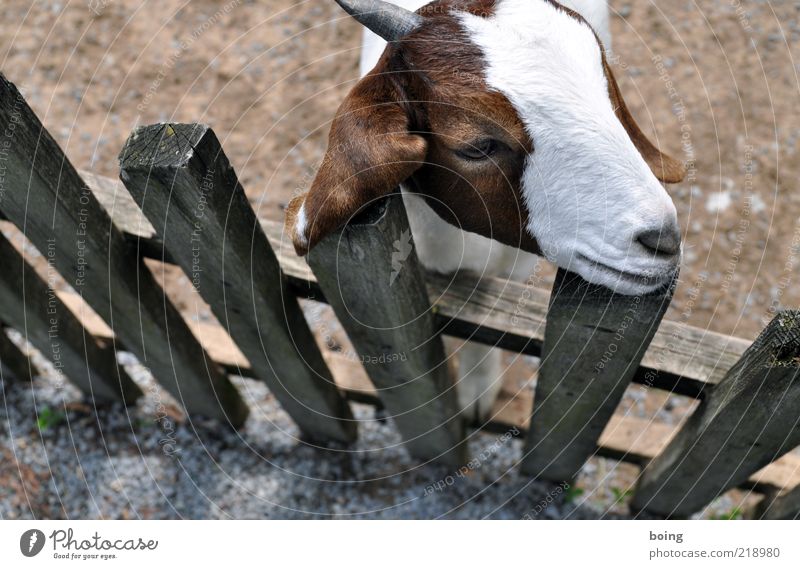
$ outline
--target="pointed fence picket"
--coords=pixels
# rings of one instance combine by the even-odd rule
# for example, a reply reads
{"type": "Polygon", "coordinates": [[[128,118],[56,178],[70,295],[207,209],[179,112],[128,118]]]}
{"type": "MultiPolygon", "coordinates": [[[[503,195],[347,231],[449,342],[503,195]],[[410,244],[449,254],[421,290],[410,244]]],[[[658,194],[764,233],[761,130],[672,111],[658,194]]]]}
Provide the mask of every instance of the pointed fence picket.
{"type": "Polygon", "coordinates": [[[256,375],[264,381],[306,436],[320,441],[329,440],[352,442],[356,434],[356,426],[349,408],[334,381],[294,296],[289,293],[277,259],[264,234],[238,180],[213,131],[204,125],[177,124],[141,127],[132,134],[120,156],[121,178],[163,240],[164,247],[191,278],[194,287],[209,304],[217,317],[245,355],[256,375]]]}

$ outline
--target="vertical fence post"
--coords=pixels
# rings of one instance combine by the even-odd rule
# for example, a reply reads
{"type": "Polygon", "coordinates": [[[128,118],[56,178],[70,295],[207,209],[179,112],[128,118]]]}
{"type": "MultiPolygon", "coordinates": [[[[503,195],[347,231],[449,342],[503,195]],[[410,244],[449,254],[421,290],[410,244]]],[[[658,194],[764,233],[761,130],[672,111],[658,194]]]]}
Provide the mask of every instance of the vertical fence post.
{"type": "Polygon", "coordinates": [[[11,222],[18,226],[40,251],[52,250],[52,264],[68,282],[110,326],[127,349],[136,354],[140,361],[151,369],[156,379],[170,391],[189,413],[223,420],[233,427],[242,426],[249,412],[239,394],[219,367],[211,361],[188,327],[175,306],[171,303],[143,263],[125,241],[123,236],[15,87],[0,74],[0,147],[4,152],[5,176],[0,187],[0,209],[11,222]]]}
{"type": "Polygon", "coordinates": [[[598,439],[611,418],[632,378],[670,302],[674,288],[674,283],[655,293],[639,296],[623,296],[601,286],[590,284],[578,276],[561,269],[557,274],[549,307],[530,429],[522,462],[522,470],[526,474],[552,480],[571,480],[597,448],[598,439]]]}
{"type": "Polygon", "coordinates": [[[2,375],[2,379],[9,383],[14,380],[22,382],[29,382],[39,372],[29,357],[22,352],[19,347],[12,342],[8,335],[8,331],[0,322],[0,366],[4,371],[2,375]],[[10,377],[5,374],[10,372],[10,377]]]}
{"type": "Polygon", "coordinates": [[[139,128],[129,138],[120,156],[121,178],[163,240],[166,249],[181,267],[250,362],[256,376],[262,379],[306,436],[318,441],[331,440],[350,442],[355,439],[356,426],[348,405],[335,383],[294,296],[289,292],[278,261],[216,136],[208,126],[194,124],[161,124],[139,128]]]}
{"type": "Polygon", "coordinates": [[[660,516],[686,517],[701,509],[719,494],[746,481],[751,475],[800,444],[800,380],[800,311],[786,311],[777,315],[737,363],[703,401],[661,454],[653,459],[643,471],[632,505],[635,510],[643,510],[660,516]]]}
{"type": "Polygon", "coordinates": [[[422,272],[416,254],[401,197],[397,194],[372,205],[343,229],[327,237],[310,252],[308,261],[326,298],[331,305],[356,349],[388,412],[394,419],[409,451],[417,458],[451,464],[462,464],[465,458],[464,427],[458,409],[455,389],[448,372],[443,342],[437,331],[422,272]]]}
{"type": "Polygon", "coordinates": [[[76,317],[60,300],[56,294],[24,259],[4,236],[0,233],[0,258],[3,269],[0,273],[0,319],[19,330],[33,346],[95,403],[100,404],[120,401],[130,405],[141,395],[141,391],[117,361],[113,346],[99,343],[90,335],[85,333],[83,327],[76,317]]]}

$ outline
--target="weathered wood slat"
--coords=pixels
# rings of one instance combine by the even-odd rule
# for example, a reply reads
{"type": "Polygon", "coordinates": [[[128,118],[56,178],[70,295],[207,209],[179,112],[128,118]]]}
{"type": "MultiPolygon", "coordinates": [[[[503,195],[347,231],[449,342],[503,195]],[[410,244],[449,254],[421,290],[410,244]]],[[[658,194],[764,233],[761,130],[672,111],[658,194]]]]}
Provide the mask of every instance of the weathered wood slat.
{"type": "Polygon", "coordinates": [[[0,233],[0,257],[3,269],[0,273],[0,319],[20,331],[27,340],[94,403],[101,404],[120,402],[132,405],[142,392],[117,362],[113,345],[98,342],[93,336],[84,333],[84,328],[78,319],[60,300],[31,266],[4,236],[0,233]]]}
{"type": "Polygon", "coordinates": [[[2,379],[7,382],[17,381],[22,382],[28,382],[39,373],[35,365],[27,355],[23,353],[17,345],[9,338],[7,329],[0,323],[0,369],[2,369],[2,379]]]}
{"type": "MultiPolygon", "coordinates": [[[[674,425],[625,415],[615,414],[611,418],[599,439],[596,451],[598,456],[644,466],[663,451],[680,428],[680,424],[674,425]]],[[[508,432],[510,427],[517,427],[522,436],[526,436],[529,428],[530,420],[530,410],[533,406],[533,394],[526,390],[520,392],[514,383],[507,383],[501,391],[492,412],[493,422],[485,426],[489,430],[499,433],[508,432]]],[[[740,484],[742,488],[764,493],[786,488],[791,488],[800,483],[800,455],[790,452],[769,464],[740,484]]],[[[332,365],[335,375],[339,376],[339,368],[332,365]]]]}
{"type": "Polygon", "coordinates": [[[638,296],[625,296],[613,293],[609,289],[588,283],[577,275],[560,269],[556,278],[548,312],[544,345],[536,389],[536,404],[533,409],[532,426],[526,441],[522,470],[529,475],[557,481],[572,480],[579,472],[585,462],[596,450],[599,437],[618,406],[672,298],[674,283],[653,294],[638,296]]]}
{"type": "MultiPolygon", "coordinates": [[[[466,275],[453,279],[430,273],[426,278],[429,295],[434,305],[438,325],[445,334],[486,343],[529,355],[540,356],[550,295],[547,291],[526,285],[488,277],[478,282],[466,275]]],[[[749,341],[712,332],[685,324],[664,320],[661,324],[633,378],[634,382],[694,397],[701,395],[705,387],[716,385],[750,345],[749,341]]],[[[130,242],[141,249],[142,254],[163,260],[163,247],[150,224],[137,208],[124,207],[124,203],[136,205],[119,182],[98,176],[85,179],[106,209],[115,208],[114,222],[124,232],[130,242]]],[[[313,274],[304,259],[296,256],[280,222],[261,220],[262,227],[278,256],[282,268],[296,294],[325,301],[313,274]]]]}
{"type": "MultiPolygon", "coordinates": [[[[435,300],[434,304],[440,324],[445,334],[487,343],[512,351],[540,357],[543,344],[550,294],[546,291],[520,283],[487,277],[476,283],[467,276],[459,276],[454,279],[429,274],[427,278],[430,298],[435,300]]],[[[735,338],[670,321],[663,320],[632,379],[637,383],[693,397],[701,396],[707,386],[716,384],[741,355],[749,344],[746,340],[735,338]]]]}
{"type": "Polygon", "coordinates": [[[755,472],[800,444],[800,380],[800,312],[787,311],[777,315],[711,394],[704,400],[663,452],[652,461],[643,472],[633,503],[634,508],[665,516],[687,516],[699,510],[720,493],[743,482],[755,472]]]}
{"type": "MultiPolygon", "coordinates": [[[[436,298],[437,319],[446,332],[464,338],[471,337],[479,341],[482,334],[488,334],[488,341],[510,349],[523,345],[527,354],[540,355],[549,296],[546,291],[497,279],[485,279],[477,284],[468,279],[445,280],[437,275],[428,275],[430,297],[436,298]]],[[[692,396],[702,393],[706,388],[717,384],[750,344],[747,340],[720,334],[676,322],[662,321],[633,381],[650,386],[692,396]]],[[[618,418],[613,417],[599,443],[598,455],[630,462],[644,463],[654,458],[669,440],[674,430],[671,426],[625,417],[615,429],[618,418]]],[[[153,246],[142,246],[142,253],[161,260],[163,247],[150,226],[120,182],[97,176],[107,184],[91,186],[100,201],[109,209],[121,201],[127,200],[135,207],[124,210],[126,215],[116,215],[114,221],[125,233],[131,244],[149,243],[153,246]]],[[[297,294],[321,301],[325,300],[305,259],[296,256],[280,222],[261,220],[262,226],[278,256],[283,270],[297,294]]],[[[800,458],[793,454],[787,454],[757,472],[742,487],[763,491],[792,487],[800,483],[800,458]]],[[[504,411],[494,410],[495,420],[486,427],[502,432],[515,425],[522,430],[527,427],[532,400],[523,393],[516,398],[498,401],[504,411]]],[[[325,353],[337,382],[344,388],[343,378],[358,377],[359,364],[325,353]],[[339,374],[342,367],[350,371],[339,374]]],[[[369,382],[353,383],[358,391],[344,390],[348,398],[370,402],[369,382]]],[[[228,368],[230,373],[237,373],[237,363],[228,368]]],[[[250,375],[243,367],[241,374],[250,375]]]]}
{"type": "Polygon", "coordinates": [[[356,424],[346,401],[336,386],[293,293],[289,292],[278,261],[215,134],[206,125],[186,124],[162,124],[137,128],[128,140],[120,156],[121,179],[162,238],[164,245],[248,359],[255,376],[263,380],[306,437],[318,441],[332,440],[348,443],[356,438],[356,424]]]}
{"type": "Polygon", "coordinates": [[[108,215],[14,86],[0,75],[0,131],[11,137],[3,141],[5,175],[0,198],[0,210],[42,251],[52,250],[52,263],[66,280],[118,334],[125,348],[136,354],[142,363],[150,367],[154,375],[190,413],[226,420],[233,426],[240,426],[246,419],[248,410],[240,396],[223,372],[209,360],[177,311],[108,215]]]}
{"type": "Polygon", "coordinates": [[[458,408],[455,388],[449,375],[443,342],[437,331],[431,307],[427,300],[425,286],[401,198],[398,194],[375,204],[342,230],[331,235],[313,249],[307,258],[321,288],[358,353],[389,414],[393,417],[409,451],[418,458],[462,465],[465,458],[464,427],[458,408]]]}

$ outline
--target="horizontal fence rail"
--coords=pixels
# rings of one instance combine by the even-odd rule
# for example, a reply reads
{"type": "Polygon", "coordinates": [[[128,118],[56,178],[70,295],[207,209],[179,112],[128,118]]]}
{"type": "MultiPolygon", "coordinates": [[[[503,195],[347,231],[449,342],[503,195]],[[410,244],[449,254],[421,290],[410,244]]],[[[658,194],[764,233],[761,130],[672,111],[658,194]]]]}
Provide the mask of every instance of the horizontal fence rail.
{"type": "Polygon", "coordinates": [[[664,516],[687,516],[697,511],[722,492],[741,483],[757,471],[800,444],[800,335],[800,312],[784,312],[776,316],[742,358],[726,375],[709,397],[704,400],[663,452],[644,469],[632,506],[664,516]]]}
{"type": "MultiPolygon", "coordinates": [[[[183,405],[188,414],[212,417],[238,428],[249,412],[228,373],[262,379],[308,438],[352,442],[357,432],[346,399],[383,405],[395,421],[410,452],[419,458],[457,464],[467,461],[465,434],[441,336],[449,335],[542,358],[535,394],[505,384],[485,428],[516,432],[527,438],[521,468],[530,475],[556,480],[571,479],[594,453],[642,465],[644,470],[631,507],[658,516],[689,516],[735,485],[767,493],[756,514],[765,517],[797,516],[800,458],[790,451],[798,445],[800,324],[797,312],[781,312],[754,343],[663,320],[673,287],[642,297],[620,297],[560,270],[552,295],[533,286],[496,279],[424,274],[418,262],[402,204],[396,196],[374,205],[314,249],[307,262],[295,255],[278,222],[258,221],[213,131],[202,125],[155,125],[136,130],[120,156],[122,183],[74,169],[13,85],[0,76],[0,132],[12,132],[0,202],[2,216],[18,226],[74,290],[53,292],[6,240],[0,240],[0,261],[18,268],[0,276],[0,322],[19,331],[46,356],[52,345],[43,314],[55,305],[68,350],[89,346],[86,357],[62,367],[67,376],[95,400],[135,400],[139,390],[115,362],[114,349],[129,349],[183,405]],[[700,405],[684,425],[672,426],[614,414],[630,381],[701,399],[700,405]],[[201,276],[195,286],[223,326],[195,323],[177,310],[143,263],[144,256],[179,265],[190,279],[196,268],[201,276]],[[329,302],[365,364],[317,347],[295,297],[329,302]],[[97,314],[82,311],[84,300],[97,314]]],[[[0,328],[0,364],[22,379],[35,370],[0,328]]]]}

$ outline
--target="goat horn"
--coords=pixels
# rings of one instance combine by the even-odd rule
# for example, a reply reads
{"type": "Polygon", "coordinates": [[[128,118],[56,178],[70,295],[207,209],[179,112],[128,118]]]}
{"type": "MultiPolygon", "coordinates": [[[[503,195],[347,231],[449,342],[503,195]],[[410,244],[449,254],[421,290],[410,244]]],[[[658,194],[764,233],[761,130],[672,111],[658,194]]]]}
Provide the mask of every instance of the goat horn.
{"type": "Polygon", "coordinates": [[[339,5],[349,14],[366,27],[387,41],[397,41],[404,37],[422,24],[423,19],[420,15],[389,2],[378,0],[335,0],[339,5]]]}

